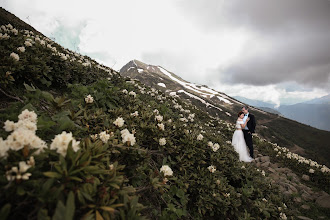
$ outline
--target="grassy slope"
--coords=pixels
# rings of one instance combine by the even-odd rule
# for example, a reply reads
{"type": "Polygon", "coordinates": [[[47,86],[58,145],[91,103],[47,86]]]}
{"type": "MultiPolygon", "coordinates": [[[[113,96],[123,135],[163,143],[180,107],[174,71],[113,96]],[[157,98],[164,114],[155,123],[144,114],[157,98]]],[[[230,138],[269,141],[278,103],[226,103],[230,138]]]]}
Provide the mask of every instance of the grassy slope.
{"type": "MultiPolygon", "coordinates": [[[[62,159],[51,149],[36,157],[36,167],[30,170],[32,175],[29,181],[7,183],[5,176],[8,167],[17,166],[18,161],[27,159],[18,152],[11,152],[7,160],[1,158],[0,183],[0,198],[1,214],[6,213],[12,218],[36,217],[59,215],[74,210],[75,219],[87,214],[92,218],[101,215],[105,218],[138,219],[144,217],[155,219],[204,219],[235,218],[254,219],[278,219],[281,207],[285,201],[278,192],[252,165],[240,163],[237,155],[226,141],[231,139],[232,131],[225,122],[211,117],[193,106],[151,90],[138,83],[129,81],[108,68],[104,70],[90,58],[78,56],[52,42],[56,50],[77,58],[75,61],[63,60],[50,49],[36,43],[23,54],[18,62],[9,59],[9,54],[18,47],[23,45],[28,36],[20,34],[0,43],[1,67],[1,89],[7,93],[1,97],[0,124],[4,123],[7,119],[17,121],[17,115],[25,108],[33,110],[38,114],[38,128],[37,135],[50,144],[55,135],[65,130],[72,132],[75,137],[82,142],[80,151],[76,155],[72,152],[62,159]],[[54,169],[53,164],[57,167],[72,163],[73,158],[80,156],[78,162],[90,157],[88,169],[84,168],[87,162],[72,165],[77,176],[71,177],[59,168],[54,169]],[[120,131],[125,128],[135,133],[137,143],[133,146],[123,145],[120,131]],[[89,136],[106,130],[114,134],[106,144],[89,136]],[[164,176],[158,170],[165,163],[173,169],[173,177],[168,177],[169,182],[164,185],[164,176]],[[164,120],[165,130],[160,132],[153,109],[158,109],[164,120]],[[126,120],[122,128],[117,127],[112,123],[119,115],[126,120]],[[187,118],[190,113],[195,113],[194,121],[184,123],[179,120],[182,116],[187,118]],[[214,153],[208,145],[208,141],[219,143],[220,149],[214,153]],[[90,93],[94,98],[94,103],[86,104],[83,98],[90,93]],[[137,93],[136,98],[122,93],[123,88],[137,93]],[[8,81],[4,73],[11,70],[15,81],[8,81]],[[217,169],[215,173],[210,173],[207,168],[213,164],[217,169]],[[159,138],[166,138],[166,146],[159,146],[159,138]],[[76,60],[89,61],[92,66],[84,66],[76,60]],[[185,111],[174,108],[174,103],[180,104],[185,111]],[[58,172],[58,174],[42,175],[46,171],[58,172]],[[135,111],[140,112],[137,118],[130,116],[135,111]],[[198,142],[197,136],[202,133],[204,138],[198,142]],[[7,95],[18,97],[22,102],[15,100],[7,95]],[[109,171],[109,164],[115,164],[114,169],[109,171]],[[266,204],[262,198],[268,199],[266,204]]],[[[1,24],[21,24],[22,28],[26,29],[21,21],[1,9],[1,24]]],[[[1,129],[0,136],[5,138],[9,134],[1,129]]]]}

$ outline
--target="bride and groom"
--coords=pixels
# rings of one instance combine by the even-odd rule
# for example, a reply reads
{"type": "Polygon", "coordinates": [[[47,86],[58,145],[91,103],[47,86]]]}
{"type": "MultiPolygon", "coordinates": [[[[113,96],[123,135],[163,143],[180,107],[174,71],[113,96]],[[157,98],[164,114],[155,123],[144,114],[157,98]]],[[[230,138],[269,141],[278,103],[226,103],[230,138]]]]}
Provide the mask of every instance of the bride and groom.
{"type": "Polygon", "coordinates": [[[254,115],[253,115],[248,111],[248,107],[244,106],[240,112],[238,114],[238,118],[236,122],[235,131],[232,138],[232,144],[235,150],[239,155],[239,159],[240,161],[249,162],[253,161],[254,156],[253,155],[253,150],[252,133],[254,133],[256,124],[254,115]]]}

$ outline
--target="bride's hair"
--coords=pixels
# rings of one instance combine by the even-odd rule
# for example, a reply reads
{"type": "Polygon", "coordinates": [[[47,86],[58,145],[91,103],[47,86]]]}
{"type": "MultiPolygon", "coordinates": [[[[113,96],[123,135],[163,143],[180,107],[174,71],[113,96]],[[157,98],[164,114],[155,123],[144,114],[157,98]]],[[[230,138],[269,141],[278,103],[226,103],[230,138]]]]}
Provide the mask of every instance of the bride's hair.
{"type": "Polygon", "coordinates": [[[241,114],[244,114],[243,110],[242,112],[241,110],[238,114],[238,118],[241,114]]]}

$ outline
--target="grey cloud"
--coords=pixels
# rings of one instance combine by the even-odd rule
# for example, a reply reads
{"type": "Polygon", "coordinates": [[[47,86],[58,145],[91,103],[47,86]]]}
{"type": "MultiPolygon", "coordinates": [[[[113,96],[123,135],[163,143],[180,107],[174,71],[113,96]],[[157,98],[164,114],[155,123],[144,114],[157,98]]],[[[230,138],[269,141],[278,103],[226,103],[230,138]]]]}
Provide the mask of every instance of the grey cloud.
{"type": "Polygon", "coordinates": [[[218,70],[209,74],[211,76],[217,77],[221,80],[228,83],[240,83],[256,85],[263,85],[279,83],[287,81],[294,81],[307,86],[324,88],[330,91],[330,1],[326,0],[285,0],[269,1],[259,0],[239,1],[237,0],[225,1],[214,0],[206,1],[199,0],[195,1],[187,1],[180,1],[181,8],[185,15],[190,18],[206,31],[217,31],[226,28],[234,29],[239,28],[243,28],[253,32],[256,36],[255,42],[261,41],[260,45],[253,43],[245,45],[244,52],[237,60],[228,66],[224,66],[220,65],[218,70]],[[260,52],[254,47],[263,46],[263,42],[272,47],[270,49],[260,52]]]}

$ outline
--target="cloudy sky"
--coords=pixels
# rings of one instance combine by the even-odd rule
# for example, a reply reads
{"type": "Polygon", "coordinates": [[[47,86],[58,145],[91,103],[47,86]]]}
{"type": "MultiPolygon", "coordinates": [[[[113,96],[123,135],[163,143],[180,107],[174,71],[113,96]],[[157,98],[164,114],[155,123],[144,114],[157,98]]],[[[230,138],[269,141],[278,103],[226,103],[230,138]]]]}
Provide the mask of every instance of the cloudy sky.
{"type": "Polygon", "coordinates": [[[131,60],[136,59],[149,64],[160,65],[190,82],[204,84],[233,96],[237,95],[278,104],[296,103],[330,94],[330,0],[275,0],[271,1],[259,0],[240,1],[236,0],[138,0],[95,0],[91,1],[81,0],[1,0],[0,5],[65,47],[90,56],[100,62],[117,70],[131,60]]]}

